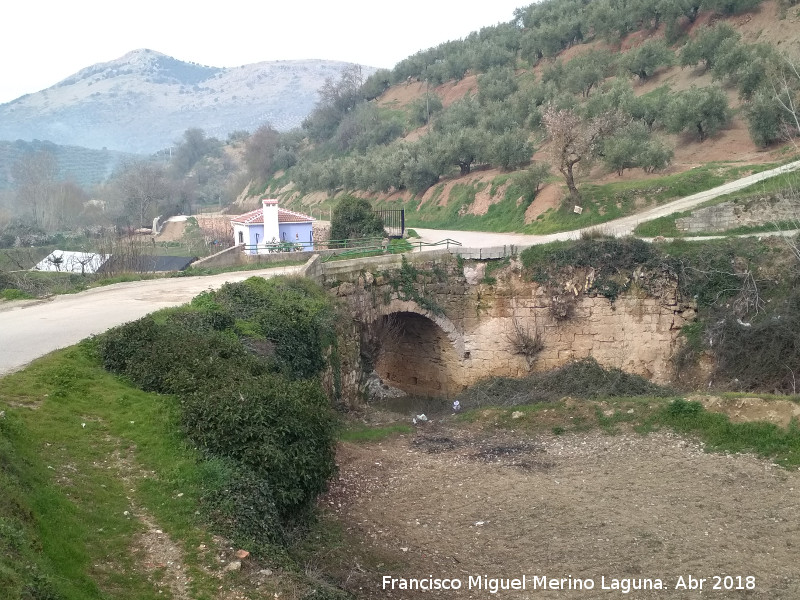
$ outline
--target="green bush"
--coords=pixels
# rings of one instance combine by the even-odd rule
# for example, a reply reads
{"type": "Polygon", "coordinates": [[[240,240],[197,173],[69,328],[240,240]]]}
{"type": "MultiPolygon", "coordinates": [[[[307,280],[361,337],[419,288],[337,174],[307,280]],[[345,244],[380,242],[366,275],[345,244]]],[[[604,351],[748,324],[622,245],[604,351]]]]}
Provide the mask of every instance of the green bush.
{"type": "Polygon", "coordinates": [[[308,280],[288,278],[249,279],[241,283],[224,285],[219,291],[200,294],[189,306],[167,310],[114,329],[98,339],[97,349],[105,368],[126,377],[145,390],[176,395],[180,401],[182,425],[189,438],[205,452],[210,483],[205,501],[209,514],[226,534],[255,545],[280,543],[286,528],[304,524],[314,503],[335,470],[334,453],[335,416],[318,377],[325,365],[325,354],[335,355],[334,311],[324,291],[308,280]],[[253,339],[271,344],[273,352],[259,352],[253,339]]]}
{"type": "Polygon", "coordinates": [[[315,381],[292,381],[280,375],[266,374],[241,383],[231,379],[206,387],[182,399],[183,421],[189,436],[212,456],[228,459],[245,468],[236,476],[243,489],[253,489],[262,500],[269,497],[282,521],[289,524],[306,513],[335,470],[334,454],[335,430],[334,416],[320,385],[315,381]]]}
{"type": "Polygon", "coordinates": [[[339,201],[332,214],[331,221],[331,240],[338,240],[377,237],[385,236],[382,219],[374,212],[368,200],[351,196],[344,196],[339,201]]]}

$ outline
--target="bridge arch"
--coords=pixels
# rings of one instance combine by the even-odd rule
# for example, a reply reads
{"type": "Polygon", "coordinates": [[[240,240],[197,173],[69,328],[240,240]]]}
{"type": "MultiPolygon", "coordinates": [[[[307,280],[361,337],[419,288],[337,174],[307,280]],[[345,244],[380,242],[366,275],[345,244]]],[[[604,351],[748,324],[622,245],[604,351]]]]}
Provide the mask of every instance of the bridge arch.
{"type": "Polygon", "coordinates": [[[385,382],[410,394],[446,398],[456,395],[463,389],[462,376],[464,353],[464,338],[453,322],[444,315],[435,314],[412,301],[395,300],[387,305],[379,308],[372,323],[376,330],[381,332],[380,348],[375,357],[374,369],[385,382]]]}

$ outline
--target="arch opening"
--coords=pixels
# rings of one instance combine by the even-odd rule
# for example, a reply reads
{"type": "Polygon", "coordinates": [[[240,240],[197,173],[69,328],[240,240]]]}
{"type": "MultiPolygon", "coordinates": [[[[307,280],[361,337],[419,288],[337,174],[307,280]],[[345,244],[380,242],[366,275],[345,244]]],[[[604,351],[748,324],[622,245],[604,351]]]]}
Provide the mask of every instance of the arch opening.
{"type": "MultiPolygon", "coordinates": [[[[367,350],[372,352],[372,365],[379,376],[388,384],[412,395],[442,398],[449,398],[462,390],[460,374],[461,365],[458,354],[446,332],[430,318],[413,312],[396,312],[378,318],[371,327],[374,333],[372,344],[367,342],[367,350]]],[[[366,341],[362,336],[362,356],[366,341]]]]}

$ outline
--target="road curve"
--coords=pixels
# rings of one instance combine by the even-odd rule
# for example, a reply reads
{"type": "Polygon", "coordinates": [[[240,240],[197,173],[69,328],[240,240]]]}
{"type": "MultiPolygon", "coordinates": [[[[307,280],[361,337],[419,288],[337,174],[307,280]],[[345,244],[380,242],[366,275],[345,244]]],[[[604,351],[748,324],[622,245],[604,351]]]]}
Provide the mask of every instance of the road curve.
{"type": "MultiPolygon", "coordinates": [[[[507,245],[526,246],[579,238],[584,231],[598,231],[617,237],[631,235],[638,224],[678,212],[686,211],[714,198],[737,191],[769,178],[800,169],[800,160],[788,164],[739,179],[708,190],[666,203],[643,212],[581,229],[544,235],[531,235],[512,233],[502,233],[414,228],[424,242],[434,243],[447,238],[455,239],[467,247],[487,247],[507,245]]],[[[431,250],[440,248],[430,246],[431,250]]]]}
{"type": "Polygon", "coordinates": [[[18,370],[33,360],[57,349],[72,345],[89,336],[101,333],[112,327],[137,319],[156,310],[186,303],[201,292],[219,287],[224,283],[242,281],[252,276],[266,277],[297,273],[301,267],[292,266],[258,270],[234,272],[215,275],[128,282],[96,288],[81,293],[55,296],[45,300],[0,303],[0,376],[18,370]]]}

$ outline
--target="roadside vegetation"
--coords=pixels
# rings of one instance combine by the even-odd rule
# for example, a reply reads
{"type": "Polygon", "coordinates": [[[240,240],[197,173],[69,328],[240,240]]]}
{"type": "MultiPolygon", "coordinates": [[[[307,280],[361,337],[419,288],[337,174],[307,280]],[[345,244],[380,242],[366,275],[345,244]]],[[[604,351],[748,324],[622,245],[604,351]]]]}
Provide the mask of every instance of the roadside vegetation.
{"type": "MultiPolygon", "coordinates": [[[[338,418],[321,382],[323,370],[332,369],[330,397],[336,398],[336,315],[326,293],[306,280],[278,278],[267,281],[255,278],[198,296],[189,306],[159,312],[44,359],[23,372],[0,379],[0,455],[4,485],[0,489],[0,585],[14,597],[59,598],[104,598],[112,590],[123,590],[114,597],[156,598],[169,577],[159,571],[147,574],[134,540],[149,527],[172,537],[186,561],[191,597],[216,598],[221,566],[215,553],[227,551],[212,534],[223,535],[238,548],[245,548],[264,564],[287,571],[269,585],[295,587],[299,599],[305,592],[327,594],[325,583],[308,578],[293,564],[290,549],[314,521],[314,503],[335,471],[333,454],[338,418]]],[[[246,578],[231,574],[223,582],[250,586],[246,578]]]]}

